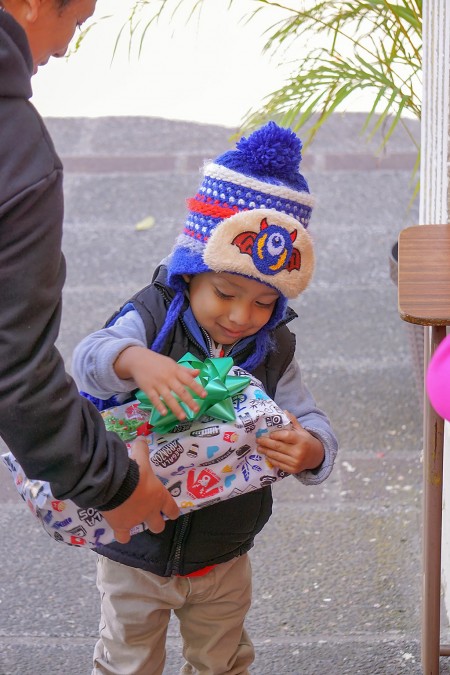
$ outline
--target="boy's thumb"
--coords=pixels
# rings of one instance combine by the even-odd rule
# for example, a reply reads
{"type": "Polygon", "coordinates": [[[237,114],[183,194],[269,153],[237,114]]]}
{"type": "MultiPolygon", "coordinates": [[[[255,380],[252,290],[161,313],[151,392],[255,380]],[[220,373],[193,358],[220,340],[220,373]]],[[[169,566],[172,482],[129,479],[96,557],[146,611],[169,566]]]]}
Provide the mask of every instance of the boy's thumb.
{"type": "Polygon", "coordinates": [[[293,414],[286,410],[285,413],[289,419],[291,423],[294,428],[299,430],[303,428],[296,417],[293,414]]]}

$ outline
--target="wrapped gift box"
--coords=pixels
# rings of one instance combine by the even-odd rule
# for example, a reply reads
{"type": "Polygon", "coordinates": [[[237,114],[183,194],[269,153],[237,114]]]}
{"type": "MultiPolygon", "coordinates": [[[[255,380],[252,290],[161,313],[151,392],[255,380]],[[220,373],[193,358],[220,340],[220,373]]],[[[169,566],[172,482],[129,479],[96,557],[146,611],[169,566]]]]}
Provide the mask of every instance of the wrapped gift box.
{"type": "MultiPolygon", "coordinates": [[[[151,465],[154,472],[172,495],[183,513],[200,508],[256,490],[283,478],[288,474],[274,468],[267,459],[256,451],[257,437],[275,430],[289,427],[290,422],[286,414],[266,395],[259,381],[234,366],[230,372],[237,377],[247,376],[245,389],[231,397],[234,420],[225,422],[205,413],[199,418],[176,424],[169,432],[161,433],[153,423],[154,411],[143,409],[142,399],[106,410],[102,413],[107,429],[117,432],[128,445],[139,435],[147,441],[151,465]]],[[[82,509],[69,500],[57,500],[52,494],[48,483],[27,478],[12,454],[7,453],[1,457],[13,476],[17,489],[32,512],[40,521],[46,532],[59,541],[78,546],[94,547],[113,541],[113,532],[100,513],[94,509],[82,509]]],[[[133,529],[133,533],[144,531],[144,524],[133,529]]]]}

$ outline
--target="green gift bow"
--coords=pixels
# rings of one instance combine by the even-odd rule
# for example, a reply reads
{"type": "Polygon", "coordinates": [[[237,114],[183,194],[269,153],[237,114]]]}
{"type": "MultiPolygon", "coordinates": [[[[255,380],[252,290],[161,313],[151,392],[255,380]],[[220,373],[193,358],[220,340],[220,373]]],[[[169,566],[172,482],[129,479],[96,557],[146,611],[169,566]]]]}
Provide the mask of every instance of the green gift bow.
{"type": "MultiPolygon", "coordinates": [[[[233,364],[232,357],[207,358],[203,362],[188,352],[177,363],[188,368],[201,370],[196,379],[208,393],[204,400],[193,392],[192,396],[200,408],[196,414],[174,394],[187,416],[187,420],[191,421],[204,415],[211,416],[223,421],[235,421],[235,413],[232,401],[232,397],[243,390],[250,383],[251,378],[247,376],[241,376],[227,375],[233,364]]],[[[151,410],[149,424],[158,432],[162,434],[169,432],[180,422],[170,409],[165,416],[158,412],[143,391],[139,390],[136,394],[136,398],[140,401],[139,407],[143,410],[151,410]]]]}

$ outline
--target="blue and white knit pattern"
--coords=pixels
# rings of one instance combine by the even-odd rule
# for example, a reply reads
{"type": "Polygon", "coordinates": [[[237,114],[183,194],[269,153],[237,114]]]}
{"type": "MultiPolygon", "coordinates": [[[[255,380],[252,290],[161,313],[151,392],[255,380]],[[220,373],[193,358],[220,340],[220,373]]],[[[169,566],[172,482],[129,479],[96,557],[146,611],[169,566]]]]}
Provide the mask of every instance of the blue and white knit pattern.
{"type": "Polygon", "coordinates": [[[300,192],[280,183],[269,182],[245,175],[215,163],[210,163],[204,168],[205,178],[198,192],[204,192],[208,196],[218,197],[222,201],[228,201],[231,207],[236,203],[239,210],[257,208],[272,208],[286,213],[297,219],[304,227],[308,225],[315,200],[309,192],[300,192]]]}
{"type": "MultiPolygon", "coordinates": [[[[205,168],[203,181],[196,196],[188,201],[189,213],[183,230],[186,237],[206,243],[213,229],[223,220],[230,217],[239,211],[257,209],[273,209],[287,214],[296,219],[304,228],[308,226],[314,203],[313,197],[308,192],[301,192],[289,188],[284,185],[262,181],[242,174],[215,163],[210,163],[205,168]]],[[[184,240],[182,246],[187,244],[184,240]]],[[[185,240],[184,236],[179,239],[185,240]]],[[[176,243],[181,244],[180,240],[176,243]]]]}

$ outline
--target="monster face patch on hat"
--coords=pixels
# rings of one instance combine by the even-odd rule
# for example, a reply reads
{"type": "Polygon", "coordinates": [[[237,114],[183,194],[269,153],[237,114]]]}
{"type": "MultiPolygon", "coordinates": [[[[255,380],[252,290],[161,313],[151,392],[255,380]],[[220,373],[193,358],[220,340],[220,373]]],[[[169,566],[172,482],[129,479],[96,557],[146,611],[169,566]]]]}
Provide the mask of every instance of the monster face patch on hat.
{"type": "Polygon", "coordinates": [[[216,272],[228,271],[254,278],[275,288],[286,298],[295,298],[306,288],[312,276],[314,268],[314,254],[311,238],[304,228],[295,218],[274,209],[256,209],[249,211],[242,211],[224,220],[214,228],[204,248],[203,259],[208,268],[216,272]]]}

